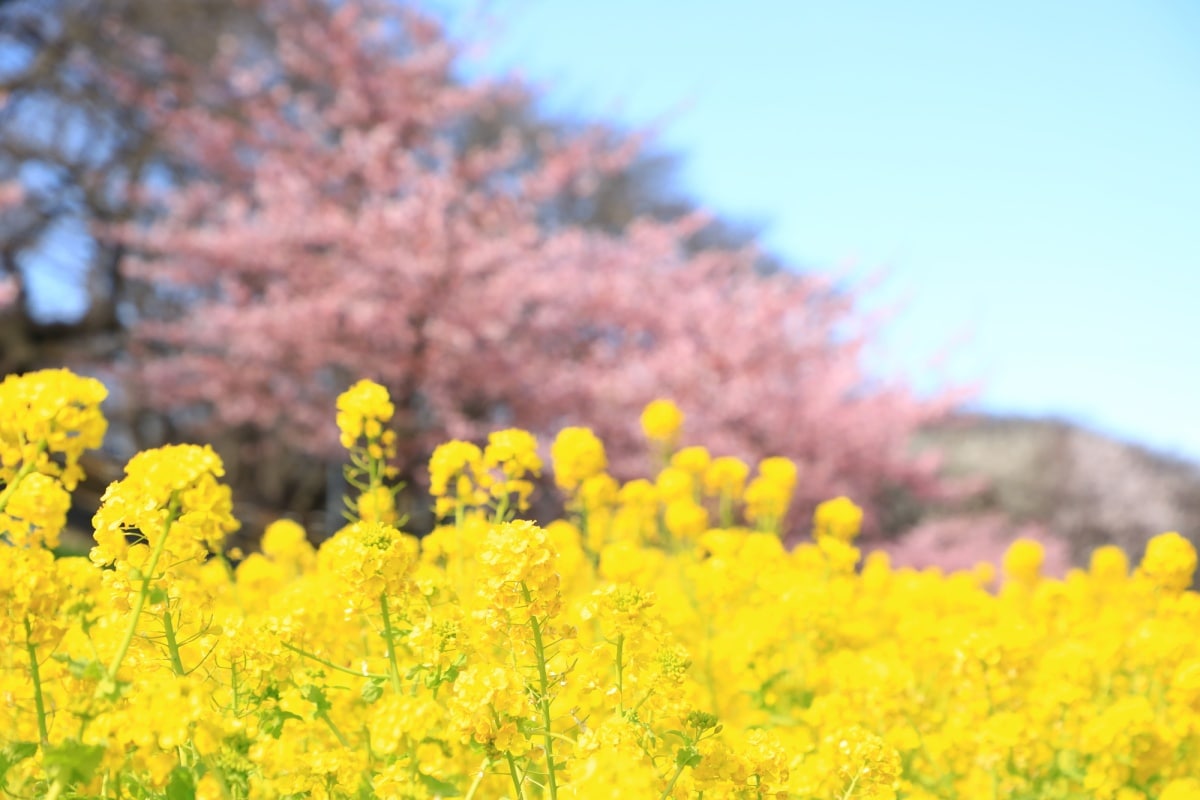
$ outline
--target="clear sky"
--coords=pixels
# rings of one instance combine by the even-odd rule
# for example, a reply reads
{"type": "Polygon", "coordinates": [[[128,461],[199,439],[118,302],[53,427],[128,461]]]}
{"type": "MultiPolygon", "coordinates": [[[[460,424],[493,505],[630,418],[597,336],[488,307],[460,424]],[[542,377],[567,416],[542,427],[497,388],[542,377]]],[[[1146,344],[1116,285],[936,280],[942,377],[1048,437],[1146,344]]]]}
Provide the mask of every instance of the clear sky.
{"type": "Polygon", "coordinates": [[[1007,2],[821,2],[773,0],[631,2],[627,0],[493,0],[486,9],[501,25],[496,41],[472,68],[484,73],[519,72],[547,90],[547,107],[554,112],[620,120],[635,127],[663,121],[662,144],[685,155],[683,183],[702,203],[727,215],[766,223],[765,245],[801,267],[889,275],[872,303],[905,303],[885,331],[890,363],[923,384],[931,357],[953,344],[949,375],[981,384],[980,406],[992,411],[1065,417],[1160,450],[1200,460],[1200,3],[1193,0],[1011,0],[1007,2]]]}

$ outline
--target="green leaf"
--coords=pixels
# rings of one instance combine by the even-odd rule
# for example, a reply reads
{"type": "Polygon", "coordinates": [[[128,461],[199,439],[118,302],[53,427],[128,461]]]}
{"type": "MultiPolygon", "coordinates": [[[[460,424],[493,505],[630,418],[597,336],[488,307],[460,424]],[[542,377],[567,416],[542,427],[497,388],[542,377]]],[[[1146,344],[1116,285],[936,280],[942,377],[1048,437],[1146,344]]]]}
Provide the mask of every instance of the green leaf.
{"type": "Polygon", "coordinates": [[[177,767],[172,773],[166,787],[166,800],[195,800],[195,780],[191,772],[181,767],[177,767]]]}
{"type": "Polygon", "coordinates": [[[383,693],[383,688],[386,682],[385,678],[375,677],[367,680],[362,686],[361,693],[362,698],[366,703],[371,704],[379,700],[383,693]]]}
{"type": "Polygon", "coordinates": [[[460,796],[461,793],[455,785],[428,775],[420,774],[420,781],[433,796],[452,797],[460,796]]]}
{"type": "Polygon", "coordinates": [[[87,745],[74,740],[69,740],[44,750],[43,763],[47,772],[69,784],[89,781],[104,755],[104,747],[97,745],[87,745]]]}
{"type": "Polygon", "coordinates": [[[95,698],[100,699],[114,701],[126,694],[129,689],[131,684],[127,681],[122,681],[111,679],[105,674],[102,674],[98,680],[95,692],[95,698]]]}
{"type": "Polygon", "coordinates": [[[147,596],[148,602],[156,605],[166,602],[168,598],[168,594],[164,588],[157,586],[151,588],[147,596]]]}
{"type": "Polygon", "coordinates": [[[7,744],[0,750],[0,786],[4,786],[4,780],[7,773],[12,767],[36,754],[38,747],[36,742],[15,741],[7,744]]]}
{"type": "Polygon", "coordinates": [[[694,767],[700,764],[702,760],[701,754],[693,747],[685,747],[678,750],[676,755],[675,762],[677,766],[686,767],[694,767]]]}
{"type": "Polygon", "coordinates": [[[332,707],[325,694],[322,688],[314,684],[307,684],[300,688],[302,698],[312,703],[316,706],[316,714],[321,715],[329,711],[332,707]]]}
{"type": "Polygon", "coordinates": [[[104,675],[104,666],[94,659],[78,659],[65,654],[55,654],[52,658],[66,664],[68,671],[73,678],[84,680],[92,680],[99,681],[104,675]]]}
{"type": "Polygon", "coordinates": [[[275,739],[280,738],[285,722],[290,719],[299,720],[303,718],[298,715],[275,707],[266,707],[259,712],[259,730],[275,739]]]}

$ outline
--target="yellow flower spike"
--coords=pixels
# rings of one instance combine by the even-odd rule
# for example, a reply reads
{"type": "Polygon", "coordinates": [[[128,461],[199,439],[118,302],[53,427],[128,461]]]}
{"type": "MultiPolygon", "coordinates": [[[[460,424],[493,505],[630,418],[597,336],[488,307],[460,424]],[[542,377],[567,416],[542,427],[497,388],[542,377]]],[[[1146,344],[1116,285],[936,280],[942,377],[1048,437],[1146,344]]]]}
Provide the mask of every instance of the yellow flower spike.
{"type": "Polygon", "coordinates": [[[554,616],[561,606],[560,580],[556,567],[557,555],[545,530],[531,522],[520,520],[492,526],[477,556],[482,571],[479,589],[490,604],[505,611],[522,625],[532,616],[554,616]],[[524,595],[526,591],[532,596],[532,601],[526,601],[524,595]]]}
{"type": "Polygon", "coordinates": [[[602,473],[590,477],[582,481],[579,487],[576,503],[579,509],[592,514],[612,507],[617,503],[619,487],[616,481],[610,475],[602,473]]]}
{"type": "Polygon", "coordinates": [[[469,442],[454,440],[438,446],[434,451],[429,462],[430,484],[430,493],[436,498],[448,498],[453,508],[453,501],[460,501],[469,505],[474,505],[474,486],[480,482],[484,474],[483,453],[477,445],[469,442]]]}
{"type": "MultiPolygon", "coordinates": [[[[224,474],[223,463],[211,447],[184,444],[166,446],[138,453],[127,464],[125,477],[109,486],[102,498],[100,507],[93,519],[99,548],[103,548],[100,535],[128,529],[137,529],[149,547],[156,548],[159,537],[165,534],[164,522],[172,518],[186,535],[174,536],[168,547],[172,563],[202,558],[209,552],[218,551],[226,535],[241,526],[233,516],[230,488],[217,482],[224,474]]],[[[116,554],[97,553],[94,547],[93,559],[99,558],[101,563],[111,563],[116,554]]]]}
{"type": "Polygon", "coordinates": [[[830,574],[839,574],[848,575],[853,573],[861,557],[861,551],[847,541],[833,536],[821,536],[817,542],[817,547],[824,557],[830,574]]]}
{"type": "Polygon", "coordinates": [[[363,379],[337,397],[337,424],[340,431],[342,444],[348,449],[361,437],[365,435],[369,438],[374,438],[380,435],[383,423],[390,421],[395,411],[386,388],[372,381],[363,379]]]}
{"type": "Polygon", "coordinates": [[[717,496],[726,494],[733,500],[740,500],[749,474],[749,466],[739,458],[725,456],[713,459],[704,472],[703,481],[706,495],[717,496]]]}
{"type": "Polygon", "coordinates": [[[1041,575],[1041,569],[1045,560],[1045,551],[1043,546],[1038,542],[1031,539],[1021,538],[1013,542],[1006,551],[1003,558],[1003,570],[1007,579],[1022,585],[1031,586],[1037,583],[1041,575]]]}
{"type": "Polygon", "coordinates": [[[836,732],[826,746],[832,745],[836,774],[841,782],[840,796],[842,800],[893,797],[902,772],[902,763],[899,753],[878,736],[858,726],[836,732]]]}
{"type": "Polygon", "coordinates": [[[712,459],[707,449],[701,446],[689,446],[681,449],[673,454],[670,460],[671,466],[688,473],[693,476],[699,477],[703,475],[711,463],[712,459]]]}
{"type": "Polygon", "coordinates": [[[262,552],[276,560],[287,560],[302,561],[308,559],[314,552],[303,526],[292,520],[282,519],[271,523],[265,529],[261,543],[262,552]]]}
{"type": "Polygon", "coordinates": [[[791,489],[761,475],[752,480],[744,492],[745,514],[747,521],[756,525],[759,529],[780,533],[779,528],[790,505],[792,494],[791,489]]]}
{"type": "Polygon", "coordinates": [[[1193,544],[1176,532],[1169,532],[1153,537],[1148,544],[1138,572],[1164,590],[1171,592],[1180,592],[1191,585],[1197,565],[1197,552],[1193,544]]]}
{"type": "Polygon", "coordinates": [[[671,400],[659,399],[648,404],[643,411],[640,420],[642,429],[647,438],[652,441],[664,444],[668,444],[674,441],[678,434],[684,421],[684,415],[671,400]]]}
{"type": "Polygon", "coordinates": [[[814,511],[814,538],[829,536],[850,543],[859,535],[863,518],[863,510],[848,498],[842,496],[820,503],[814,511]]]}
{"type": "Polygon", "coordinates": [[[671,503],[667,506],[664,517],[664,521],[667,528],[676,539],[689,541],[698,539],[708,528],[708,513],[705,508],[689,498],[685,498],[671,503]]]}
{"type": "Polygon", "coordinates": [[[567,491],[574,491],[584,480],[604,472],[607,467],[607,460],[603,444],[590,429],[579,427],[569,427],[560,431],[553,444],[551,450],[556,483],[561,488],[567,491]]]}
{"type": "Polygon", "coordinates": [[[28,475],[17,484],[0,516],[0,536],[6,536],[10,544],[20,547],[42,547],[53,548],[58,546],[60,533],[65,526],[71,503],[70,494],[57,479],[38,472],[28,475]]]}
{"type": "Polygon", "coordinates": [[[514,480],[532,476],[540,476],[543,463],[537,452],[538,444],[533,434],[521,429],[509,429],[491,433],[488,438],[488,443],[483,452],[483,461],[485,469],[500,469],[508,480],[514,480]]]}
{"type": "Polygon", "coordinates": [[[690,500],[694,498],[695,492],[695,479],[691,473],[676,467],[671,466],[662,470],[658,475],[655,483],[658,499],[664,504],[669,504],[683,500],[690,500]]]}
{"type": "Polygon", "coordinates": [[[782,457],[769,457],[761,461],[758,466],[758,472],[763,479],[779,486],[783,492],[789,495],[793,492],[796,486],[798,477],[798,469],[795,463],[789,459],[782,457]]]}
{"type": "Polygon", "coordinates": [[[377,522],[391,525],[397,523],[398,519],[395,503],[395,492],[391,489],[382,485],[362,493],[356,503],[356,508],[359,519],[364,522],[377,522]]]}
{"type": "Polygon", "coordinates": [[[1114,545],[1105,545],[1094,550],[1089,560],[1089,573],[1092,579],[1101,583],[1114,583],[1122,581],[1128,577],[1129,571],[1129,559],[1122,549],[1114,545]]]}

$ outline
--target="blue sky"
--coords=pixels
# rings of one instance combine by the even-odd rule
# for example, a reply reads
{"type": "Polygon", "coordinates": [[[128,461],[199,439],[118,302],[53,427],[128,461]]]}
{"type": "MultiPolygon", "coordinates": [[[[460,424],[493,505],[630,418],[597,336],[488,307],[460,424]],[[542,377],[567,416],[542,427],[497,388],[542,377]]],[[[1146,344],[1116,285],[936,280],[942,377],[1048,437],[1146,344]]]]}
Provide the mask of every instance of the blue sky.
{"type": "MultiPolygon", "coordinates": [[[[1192,0],[1012,0],[1006,3],[958,2],[674,2],[495,0],[485,8],[501,25],[492,45],[471,67],[481,73],[519,72],[545,89],[548,110],[644,125],[663,123],[662,144],[685,155],[683,185],[706,205],[727,215],[766,224],[765,244],[801,267],[867,275],[882,269],[890,276],[870,302],[903,305],[883,339],[888,364],[925,386],[945,378],[981,383],[980,406],[991,411],[1065,417],[1156,449],[1200,459],[1200,5],[1192,0]],[[953,345],[947,370],[930,371],[930,358],[953,345]]],[[[455,31],[471,28],[472,13],[456,10],[455,31]]]]}

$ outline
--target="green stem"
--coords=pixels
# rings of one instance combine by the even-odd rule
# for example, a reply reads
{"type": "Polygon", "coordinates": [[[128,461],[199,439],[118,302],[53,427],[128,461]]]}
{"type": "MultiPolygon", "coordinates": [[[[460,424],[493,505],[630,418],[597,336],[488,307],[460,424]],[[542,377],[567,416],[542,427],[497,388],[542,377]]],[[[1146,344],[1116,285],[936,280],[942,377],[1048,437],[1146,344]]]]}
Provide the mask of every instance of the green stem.
{"type": "Polygon", "coordinates": [[[316,714],[327,726],[342,746],[348,749],[353,749],[351,744],[347,738],[341,732],[327,712],[321,711],[316,714]]]}
{"type": "Polygon", "coordinates": [[[237,717],[239,701],[239,690],[237,676],[236,664],[231,660],[230,667],[230,673],[232,696],[232,709],[235,717],[237,717]]]}
{"type": "Polygon", "coordinates": [[[672,792],[675,785],[687,765],[679,764],[664,790],[661,794],[659,800],[667,800],[672,792]]]}
{"type": "Polygon", "coordinates": [[[168,515],[158,542],[156,544],[144,574],[142,584],[132,610],[130,621],[117,652],[108,668],[107,676],[110,681],[115,681],[119,668],[130,647],[135,634],[142,610],[146,601],[158,562],[164,550],[170,529],[179,514],[179,503],[177,494],[173,492],[168,509],[168,515]]]}
{"type": "Polygon", "coordinates": [[[499,524],[505,521],[509,506],[510,500],[509,494],[505,492],[498,502],[494,519],[494,524],[499,524]]]}
{"type": "Polygon", "coordinates": [[[706,620],[705,653],[705,677],[713,712],[719,716],[721,712],[719,695],[716,688],[712,658],[713,654],[712,639],[714,631],[710,620],[706,620]]]}
{"type": "Polygon", "coordinates": [[[620,714],[624,716],[623,699],[623,654],[624,634],[619,634],[616,646],[616,672],[618,693],[618,709],[620,714]]]}
{"type": "Polygon", "coordinates": [[[32,628],[27,614],[24,620],[24,625],[26,636],[26,646],[31,666],[31,674],[34,687],[34,698],[41,746],[44,750],[49,744],[48,731],[40,673],[35,647],[32,641],[32,628]]]}
{"type": "Polygon", "coordinates": [[[325,666],[340,672],[357,677],[378,678],[388,678],[389,676],[365,671],[361,672],[342,666],[302,649],[281,641],[280,644],[284,647],[302,656],[310,659],[325,666]]]}
{"type": "MultiPolygon", "coordinates": [[[[549,793],[551,800],[557,800],[557,786],[553,745],[554,738],[550,734],[552,726],[551,705],[549,693],[549,681],[546,665],[546,656],[540,620],[531,614],[530,623],[533,635],[540,683],[540,693],[539,704],[541,708],[545,732],[544,739],[546,755],[549,793]]],[[[526,584],[522,581],[521,588],[527,603],[532,603],[532,597],[526,584]]]]}
{"type": "Polygon", "coordinates": [[[383,465],[381,459],[376,458],[370,454],[370,446],[373,442],[382,448],[382,444],[376,439],[369,439],[367,451],[368,459],[368,470],[369,490],[372,492],[382,484],[382,472],[383,465]]]}
{"type": "Polygon", "coordinates": [[[861,769],[854,777],[840,800],[850,800],[853,794],[861,775],[861,769]]]}
{"type": "Polygon", "coordinates": [[[508,765],[510,774],[518,800],[525,800],[525,796],[520,780],[517,775],[517,770],[514,758],[511,753],[506,752],[505,755],[508,765]]]}
{"type": "Polygon", "coordinates": [[[384,627],[385,646],[389,663],[389,675],[394,690],[398,693],[402,691],[402,686],[394,644],[394,633],[392,628],[386,592],[380,594],[380,602],[384,627]]]}
{"type": "Polygon", "coordinates": [[[25,477],[36,470],[38,456],[45,452],[48,446],[48,441],[44,439],[39,442],[34,455],[34,458],[23,464],[10,483],[0,494],[0,512],[3,512],[15,491],[25,477]]]}
{"type": "Polygon", "coordinates": [[[485,757],[478,770],[473,781],[464,797],[464,800],[473,800],[475,794],[482,782],[491,763],[490,757],[485,757]]]}
{"type": "Polygon", "coordinates": [[[169,607],[163,615],[164,630],[173,669],[176,675],[181,677],[187,674],[183,665],[172,618],[169,607]]]}
{"type": "Polygon", "coordinates": [[[61,794],[66,787],[66,781],[63,777],[59,776],[55,780],[51,787],[49,793],[45,796],[45,800],[56,800],[61,794]]]}

